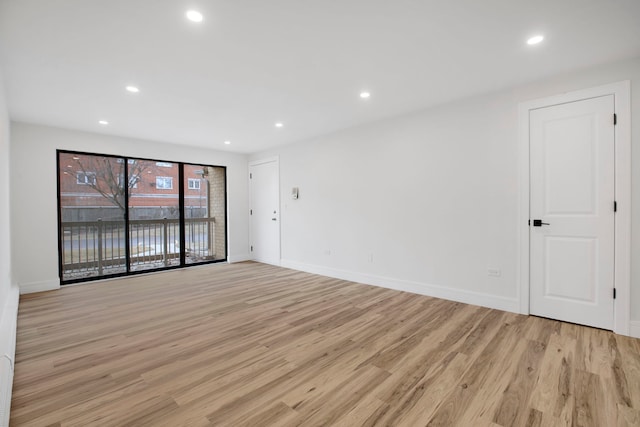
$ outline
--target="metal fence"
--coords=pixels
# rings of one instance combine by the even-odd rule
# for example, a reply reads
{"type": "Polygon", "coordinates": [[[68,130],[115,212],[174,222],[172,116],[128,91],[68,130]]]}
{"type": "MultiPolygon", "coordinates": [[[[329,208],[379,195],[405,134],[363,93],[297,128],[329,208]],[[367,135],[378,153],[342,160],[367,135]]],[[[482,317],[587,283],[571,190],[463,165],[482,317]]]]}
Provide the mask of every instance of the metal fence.
{"type": "MultiPolygon", "coordinates": [[[[98,221],[61,222],[62,241],[61,250],[63,269],[63,279],[71,279],[80,277],[99,276],[121,273],[127,270],[126,260],[125,221],[98,221]]],[[[129,220],[130,270],[137,270],[166,267],[180,264],[180,219],[129,220]]],[[[194,263],[215,259],[215,251],[214,218],[189,218],[185,220],[185,246],[186,264],[194,263]]]]}

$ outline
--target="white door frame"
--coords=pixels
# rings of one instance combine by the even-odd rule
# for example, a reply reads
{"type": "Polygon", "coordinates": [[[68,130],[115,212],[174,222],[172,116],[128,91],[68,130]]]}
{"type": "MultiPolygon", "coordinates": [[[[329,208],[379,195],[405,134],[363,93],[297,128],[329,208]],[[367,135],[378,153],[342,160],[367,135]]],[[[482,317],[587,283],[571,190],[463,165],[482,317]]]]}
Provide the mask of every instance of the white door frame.
{"type": "MultiPolygon", "coordinates": [[[[253,209],[252,191],[252,181],[249,176],[252,166],[273,162],[275,161],[278,175],[278,190],[277,195],[278,217],[278,241],[277,243],[278,265],[281,265],[281,217],[282,219],[280,203],[280,179],[279,156],[275,156],[248,162],[248,168],[249,172],[247,176],[249,183],[249,205],[250,209],[253,209]]],[[[253,220],[250,216],[249,239],[249,246],[251,246],[253,242],[253,237],[252,235],[253,231],[252,222],[253,220]]],[[[254,259],[252,252],[250,250],[250,259],[254,259]]]]}
{"type": "Polygon", "coordinates": [[[529,315],[530,269],[530,228],[528,224],[530,208],[530,181],[529,120],[530,110],[592,98],[609,95],[614,95],[615,114],[617,115],[617,124],[615,128],[615,199],[617,203],[617,211],[615,217],[615,245],[614,286],[617,294],[614,303],[614,312],[613,331],[618,334],[630,335],[630,281],[631,259],[631,125],[630,80],[524,102],[519,104],[519,207],[518,216],[519,260],[518,264],[520,313],[529,315]]]}

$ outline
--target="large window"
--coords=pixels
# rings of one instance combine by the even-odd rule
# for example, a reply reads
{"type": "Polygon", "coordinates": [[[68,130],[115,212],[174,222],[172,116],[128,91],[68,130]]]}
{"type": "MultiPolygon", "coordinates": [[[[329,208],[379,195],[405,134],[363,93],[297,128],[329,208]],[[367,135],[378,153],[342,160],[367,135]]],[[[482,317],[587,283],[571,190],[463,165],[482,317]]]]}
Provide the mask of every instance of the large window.
{"type": "Polygon", "coordinates": [[[185,259],[187,264],[199,263],[211,257],[216,258],[226,253],[226,207],[224,194],[226,193],[224,169],[203,165],[185,164],[183,181],[186,189],[184,193],[185,237],[185,247],[188,255],[185,259]]]}
{"type": "Polygon", "coordinates": [[[192,264],[225,261],[227,257],[226,240],[226,168],[208,165],[199,165],[63,151],[58,151],[59,225],[59,252],[60,276],[63,284],[96,279],[108,276],[132,274],[136,272],[174,268],[192,264]]]}

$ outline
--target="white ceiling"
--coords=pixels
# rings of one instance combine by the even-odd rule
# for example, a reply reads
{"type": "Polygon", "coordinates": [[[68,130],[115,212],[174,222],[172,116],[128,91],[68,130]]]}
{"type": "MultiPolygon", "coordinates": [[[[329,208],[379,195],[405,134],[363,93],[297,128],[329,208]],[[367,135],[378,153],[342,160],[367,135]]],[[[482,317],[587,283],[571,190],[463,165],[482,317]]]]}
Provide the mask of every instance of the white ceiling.
{"type": "Polygon", "coordinates": [[[81,130],[243,152],[252,152],[465,97],[508,87],[586,66],[640,55],[640,0],[268,0],[0,0],[0,65],[3,69],[11,119],[81,130]],[[204,22],[198,25],[185,20],[185,12],[192,7],[204,13],[204,22]],[[546,36],[544,43],[533,47],[525,45],[526,38],[539,32],[546,36]],[[139,86],[140,94],[130,94],[123,89],[130,84],[139,86]],[[358,98],[363,89],[373,93],[369,101],[358,98]],[[105,127],[96,123],[103,118],[112,124],[105,127]],[[278,120],[286,125],[280,129],[273,127],[278,120]]]}

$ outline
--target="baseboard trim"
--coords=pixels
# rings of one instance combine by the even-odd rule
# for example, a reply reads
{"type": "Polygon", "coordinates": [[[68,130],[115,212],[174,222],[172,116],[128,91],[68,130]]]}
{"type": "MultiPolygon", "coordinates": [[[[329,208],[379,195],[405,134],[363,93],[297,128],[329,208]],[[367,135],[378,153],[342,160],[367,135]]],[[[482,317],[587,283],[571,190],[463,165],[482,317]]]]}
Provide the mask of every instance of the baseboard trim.
{"type": "Polygon", "coordinates": [[[54,280],[41,281],[37,282],[23,283],[19,285],[20,294],[26,294],[47,291],[55,290],[60,289],[60,283],[58,279],[54,280]]]}
{"type": "Polygon", "coordinates": [[[520,309],[518,299],[487,294],[418,282],[367,274],[317,265],[302,263],[296,261],[283,259],[280,264],[283,267],[315,274],[376,286],[428,296],[506,311],[519,313],[520,309]]]}
{"type": "Polygon", "coordinates": [[[19,290],[17,286],[10,286],[6,302],[0,313],[0,368],[0,408],[0,427],[4,427],[9,425],[9,415],[11,404],[12,387],[13,381],[16,340],[17,317],[19,297],[19,290]]]}
{"type": "Polygon", "coordinates": [[[630,336],[636,338],[640,338],[640,321],[630,321],[629,324],[629,332],[630,336]]]}

